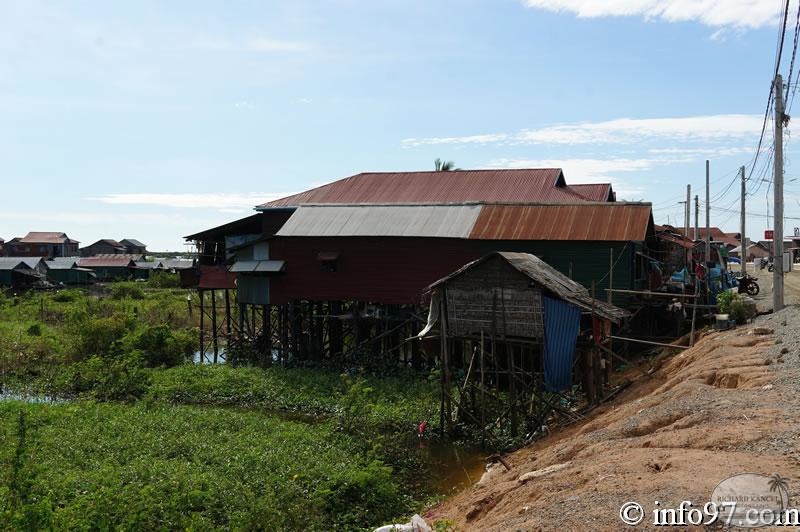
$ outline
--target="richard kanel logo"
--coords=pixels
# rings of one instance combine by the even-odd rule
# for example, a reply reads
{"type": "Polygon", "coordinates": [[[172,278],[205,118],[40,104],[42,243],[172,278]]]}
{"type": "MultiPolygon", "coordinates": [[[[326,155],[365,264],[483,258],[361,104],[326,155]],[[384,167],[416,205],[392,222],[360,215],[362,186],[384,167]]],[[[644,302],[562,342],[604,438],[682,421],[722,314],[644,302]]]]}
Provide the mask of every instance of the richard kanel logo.
{"type": "Polygon", "coordinates": [[[756,528],[773,525],[797,526],[800,522],[800,516],[797,508],[789,508],[789,493],[788,488],[789,480],[777,473],[768,476],[754,473],[743,473],[726,478],[718,484],[712,493],[711,501],[720,510],[720,518],[726,525],[745,528],[756,528]]]}
{"type": "Polygon", "coordinates": [[[695,526],[722,526],[727,529],[756,528],[767,526],[800,526],[800,509],[789,507],[789,480],[777,473],[770,475],[751,473],[743,473],[728,477],[720,482],[712,492],[710,500],[702,501],[683,500],[678,504],[672,505],[656,500],[650,513],[636,501],[625,502],[620,508],[619,517],[624,524],[634,527],[642,523],[648,523],[656,527],[695,526]]]}

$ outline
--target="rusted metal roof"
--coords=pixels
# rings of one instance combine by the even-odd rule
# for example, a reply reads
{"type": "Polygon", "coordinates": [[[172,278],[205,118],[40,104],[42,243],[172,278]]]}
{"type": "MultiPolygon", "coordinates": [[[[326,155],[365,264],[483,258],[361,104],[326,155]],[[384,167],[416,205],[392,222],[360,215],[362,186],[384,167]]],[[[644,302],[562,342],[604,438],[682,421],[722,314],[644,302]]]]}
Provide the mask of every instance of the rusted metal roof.
{"type": "Polygon", "coordinates": [[[540,169],[461,170],[441,172],[408,172],[362,173],[297,194],[260,205],[256,209],[298,206],[308,204],[419,203],[509,202],[551,202],[574,203],[586,201],[585,196],[574,191],[566,184],[561,168],[540,169]]]}
{"type": "Polygon", "coordinates": [[[78,267],[135,267],[135,262],[131,258],[109,255],[111,256],[100,256],[80,258],[78,261],[78,267]]]}
{"type": "Polygon", "coordinates": [[[652,222],[651,207],[650,203],[615,203],[588,203],[568,205],[550,204],[492,204],[484,206],[469,238],[489,240],[542,240],[565,241],[644,241],[647,236],[648,228],[652,222]]]}
{"type": "Polygon", "coordinates": [[[514,268],[556,296],[577,306],[586,311],[593,310],[600,317],[619,323],[622,318],[630,315],[630,313],[613,305],[592,298],[586,287],[569,278],[545,262],[534,255],[526,253],[510,252],[496,252],[484,256],[465,265],[461,268],[447,276],[433,283],[424,290],[428,292],[494,256],[500,256],[514,268]]]}
{"type": "Polygon", "coordinates": [[[349,237],[353,236],[464,238],[468,238],[483,207],[478,204],[462,205],[306,205],[298,208],[276,235],[280,237],[349,237]]]}
{"type": "Polygon", "coordinates": [[[22,243],[43,244],[54,244],[75,243],[79,243],[68,238],[66,234],[62,232],[30,232],[24,237],[18,240],[22,243]]]}
{"type": "Polygon", "coordinates": [[[610,183],[603,183],[601,184],[577,184],[569,185],[569,189],[590,201],[606,202],[614,200],[614,194],[610,183]]]}

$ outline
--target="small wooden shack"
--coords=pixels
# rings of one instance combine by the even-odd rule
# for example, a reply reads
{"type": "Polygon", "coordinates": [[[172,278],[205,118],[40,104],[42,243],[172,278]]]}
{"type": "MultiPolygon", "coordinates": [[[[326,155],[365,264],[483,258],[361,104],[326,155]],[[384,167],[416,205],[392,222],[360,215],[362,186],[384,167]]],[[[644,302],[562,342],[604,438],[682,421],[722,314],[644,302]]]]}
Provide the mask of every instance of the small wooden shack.
{"type": "MultiPolygon", "coordinates": [[[[626,311],[593,298],[585,287],[567,277],[537,257],[528,253],[494,252],[470,263],[426,288],[431,297],[428,322],[418,337],[429,338],[438,324],[442,370],[443,409],[442,420],[444,427],[452,420],[452,375],[456,372],[464,373],[463,384],[459,381],[459,414],[470,410],[464,403],[465,398],[475,403],[476,392],[468,389],[477,387],[478,393],[485,394],[487,387],[507,394],[512,434],[518,431],[518,416],[530,411],[529,407],[545,391],[555,393],[563,392],[573,387],[576,346],[580,335],[599,337],[630,314],[626,311]]],[[[475,419],[483,415],[483,405],[473,405],[471,416],[475,419]]]]}

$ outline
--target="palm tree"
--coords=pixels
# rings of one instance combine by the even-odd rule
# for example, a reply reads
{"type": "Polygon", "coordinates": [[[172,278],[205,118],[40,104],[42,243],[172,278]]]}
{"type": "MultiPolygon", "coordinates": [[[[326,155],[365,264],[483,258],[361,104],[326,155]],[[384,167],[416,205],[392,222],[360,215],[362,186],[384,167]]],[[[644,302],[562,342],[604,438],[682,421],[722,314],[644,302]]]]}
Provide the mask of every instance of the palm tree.
{"type": "Polygon", "coordinates": [[[784,509],[783,504],[783,498],[781,495],[782,492],[786,493],[787,499],[788,501],[788,478],[782,477],[777,473],[773,473],[770,478],[769,485],[770,491],[777,491],[780,505],[782,510],[784,509]]]}
{"type": "Polygon", "coordinates": [[[458,168],[455,168],[455,165],[453,161],[444,161],[438,158],[435,161],[435,171],[445,171],[458,170],[458,168]]]}

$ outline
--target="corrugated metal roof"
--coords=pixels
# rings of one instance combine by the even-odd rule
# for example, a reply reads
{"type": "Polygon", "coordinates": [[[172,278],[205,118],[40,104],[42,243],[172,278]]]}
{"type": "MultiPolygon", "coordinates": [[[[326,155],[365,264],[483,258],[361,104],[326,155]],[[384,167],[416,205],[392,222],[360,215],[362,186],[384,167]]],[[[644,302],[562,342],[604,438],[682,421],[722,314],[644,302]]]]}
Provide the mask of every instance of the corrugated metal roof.
{"type": "Polygon", "coordinates": [[[68,242],[77,243],[77,241],[70,240],[64,232],[29,232],[26,236],[20,239],[19,242],[26,243],[62,244],[68,242]]]}
{"type": "Polygon", "coordinates": [[[585,201],[585,197],[573,191],[566,184],[560,168],[544,169],[461,170],[442,172],[407,172],[361,173],[291,196],[260,205],[256,208],[273,208],[311,204],[414,203],[513,202],[552,202],[573,203],[585,201]]]}
{"type": "Polygon", "coordinates": [[[20,268],[27,269],[28,267],[22,259],[17,257],[0,257],[0,270],[14,270],[20,268]]]}
{"type": "Polygon", "coordinates": [[[518,205],[508,204],[497,204],[484,206],[469,238],[491,240],[544,240],[577,241],[645,241],[651,217],[651,205],[647,203],[614,203],[589,203],[569,205],[539,204],[518,205]]]}
{"type": "Polygon", "coordinates": [[[281,237],[310,236],[328,237],[345,236],[363,236],[468,238],[481,210],[481,205],[364,205],[360,206],[344,205],[306,205],[298,208],[276,235],[281,237]]]}
{"type": "Polygon", "coordinates": [[[135,239],[127,238],[119,242],[124,245],[126,243],[130,244],[137,247],[146,247],[146,245],[135,239]]]}
{"type": "Polygon", "coordinates": [[[611,184],[607,183],[600,184],[577,184],[569,185],[570,189],[588,200],[593,201],[605,202],[609,201],[609,197],[613,198],[611,184]]]}
{"type": "Polygon", "coordinates": [[[195,263],[194,259],[166,259],[161,261],[161,266],[166,269],[188,269],[194,267],[195,263]]]}
{"type": "Polygon", "coordinates": [[[133,260],[129,258],[110,255],[106,257],[97,256],[93,257],[80,258],[77,264],[81,267],[132,267],[136,265],[133,260]]]}
{"type": "Polygon", "coordinates": [[[78,258],[76,257],[57,257],[46,260],[45,263],[49,269],[56,270],[67,270],[75,268],[77,266],[78,258]]]}
{"type": "Polygon", "coordinates": [[[281,260],[254,260],[250,261],[237,261],[231,266],[230,271],[236,273],[277,273],[283,271],[285,267],[285,261],[281,260]]]}
{"type": "Polygon", "coordinates": [[[574,304],[585,311],[593,310],[599,316],[617,322],[631,314],[626,311],[615,306],[592,298],[587,288],[566,276],[536,256],[528,253],[510,252],[493,252],[465,265],[456,271],[428,286],[424,291],[429,291],[494,256],[499,256],[506,260],[510,265],[545,289],[562,299],[574,304]]]}

